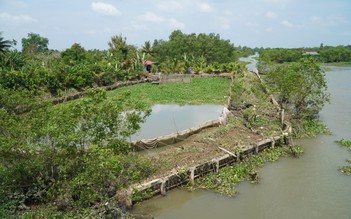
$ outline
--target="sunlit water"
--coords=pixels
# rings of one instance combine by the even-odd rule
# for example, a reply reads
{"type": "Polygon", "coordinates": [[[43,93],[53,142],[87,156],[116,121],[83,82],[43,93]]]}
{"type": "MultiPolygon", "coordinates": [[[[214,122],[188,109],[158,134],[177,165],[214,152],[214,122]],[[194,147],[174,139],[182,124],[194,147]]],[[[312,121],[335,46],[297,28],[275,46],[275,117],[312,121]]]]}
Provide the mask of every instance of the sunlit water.
{"type": "Polygon", "coordinates": [[[213,192],[198,190],[194,192],[189,192],[185,189],[176,189],[167,193],[166,197],[157,197],[134,207],[134,212],[141,212],[152,215],[156,218],[174,219],[199,218],[205,219],[222,218],[239,218],[243,219],[264,218],[284,218],[291,219],[302,218],[351,219],[351,177],[344,175],[337,170],[339,166],[347,165],[345,159],[350,159],[351,155],[346,149],[337,145],[334,141],[343,138],[351,140],[351,67],[333,67],[327,74],[329,90],[332,95],[332,100],[331,104],[326,105],[320,115],[322,120],[332,131],[333,135],[321,135],[312,139],[305,139],[295,142],[303,146],[305,153],[299,158],[284,158],[275,163],[269,163],[260,170],[260,183],[254,185],[247,182],[242,183],[237,187],[239,194],[235,197],[231,198],[213,192]]]}
{"type": "Polygon", "coordinates": [[[132,140],[148,139],[153,138],[160,136],[166,135],[187,129],[201,124],[206,122],[210,120],[218,119],[224,106],[220,105],[182,105],[184,106],[176,105],[169,104],[167,105],[154,105],[152,108],[152,114],[148,117],[146,122],[141,125],[141,131],[132,137],[132,140]]]}
{"type": "Polygon", "coordinates": [[[256,71],[257,69],[257,60],[256,58],[258,57],[258,53],[255,53],[257,54],[248,57],[244,57],[239,59],[241,61],[246,62],[250,62],[250,63],[246,65],[246,68],[250,71],[256,71]]]}

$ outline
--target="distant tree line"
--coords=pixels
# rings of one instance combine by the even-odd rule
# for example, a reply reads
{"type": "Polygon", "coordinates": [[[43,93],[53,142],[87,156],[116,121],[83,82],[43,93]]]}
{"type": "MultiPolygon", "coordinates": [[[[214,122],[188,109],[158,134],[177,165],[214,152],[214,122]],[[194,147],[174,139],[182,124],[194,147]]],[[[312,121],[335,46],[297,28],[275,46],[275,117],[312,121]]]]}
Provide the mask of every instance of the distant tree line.
{"type": "Polygon", "coordinates": [[[261,48],[259,51],[261,60],[267,62],[283,63],[286,62],[295,62],[299,60],[304,56],[310,55],[310,52],[316,52],[315,56],[319,61],[324,63],[339,62],[351,62],[351,45],[345,46],[338,46],[334,47],[330,46],[325,46],[324,47],[322,43],[320,47],[312,48],[295,48],[291,49],[281,48],[269,48],[265,49],[261,48]]]}
{"type": "Polygon", "coordinates": [[[22,39],[22,52],[11,49],[15,42],[0,38],[0,83],[4,88],[15,89],[25,89],[37,92],[49,92],[54,95],[58,95],[61,91],[73,89],[79,90],[88,87],[110,85],[118,81],[130,80],[142,77],[145,73],[145,60],[151,60],[157,64],[153,69],[165,73],[186,73],[190,72],[197,73],[201,72],[216,73],[233,71],[236,66],[235,62],[239,57],[253,54],[253,50],[247,47],[236,47],[228,40],[221,39],[219,34],[185,34],[178,30],[171,33],[168,40],[156,40],[151,44],[148,40],[141,48],[128,44],[126,38],[121,35],[112,36],[108,43],[109,49],[105,50],[87,50],[78,43],[74,43],[70,48],[60,51],[48,49],[49,39],[34,33],[29,33],[27,37],[22,39]]]}

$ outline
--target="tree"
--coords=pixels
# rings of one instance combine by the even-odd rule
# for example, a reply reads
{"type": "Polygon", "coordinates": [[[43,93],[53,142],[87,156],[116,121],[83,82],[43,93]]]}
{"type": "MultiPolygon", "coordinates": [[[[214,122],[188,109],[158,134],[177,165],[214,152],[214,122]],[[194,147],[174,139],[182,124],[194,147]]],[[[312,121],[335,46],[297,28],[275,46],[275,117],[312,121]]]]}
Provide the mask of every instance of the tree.
{"type": "MultiPolygon", "coordinates": [[[[140,158],[129,153],[131,149],[128,142],[129,136],[135,133],[140,128],[139,123],[143,122],[150,112],[149,107],[138,100],[130,99],[128,92],[112,99],[107,99],[106,93],[103,89],[90,90],[87,97],[81,100],[57,105],[53,107],[47,106],[35,107],[35,99],[30,97],[30,92],[24,93],[18,91],[4,89],[0,87],[0,210],[4,200],[10,200],[18,205],[51,202],[60,209],[88,207],[93,203],[104,200],[115,195],[117,190],[146,176],[150,173],[150,168],[140,158]],[[23,104],[32,104],[32,111],[25,114],[18,114],[18,106],[23,104]]],[[[0,211],[0,215],[4,212],[0,211]]]]}
{"type": "Polygon", "coordinates": [[[265,79],[271,90],[277,97],[282,107],[290,109],[292,112],[301,116],[306,115],[312,115],[317,113],[321,110],[325,103],[329,101],[329,95],[327,91],[327,86],[324,72],[317,61],[312,57],[302,59],[298,62],[289,64],[285,64],[274,67],[267,71],[265,79]]]}
{"type": "Polygon", "coordinates": [[[66,63],[69,63],[74,64],[82,61],[85,60],[86,56],[86,52],[84,48],[79,44],[78,43],[74,43],[71,47],[72,48],[67,49],[61,53],[61,56],[66,63]]]}
{"type": "Polygon", "coordinates": [[[3,36],[2,38],[2,32],[0,32],[0,53],[4,53],[6,49],[11,47],[13,45],[14,41],[6,40],[5,40],[3,36]]]}
{"type": "Polygon", "coordinates": [[[154,52],[152,47],[150,41],[146,41],[144,44],[144,45],[141,50],[141,52],[146,54],[148,56],[153,56],[154,52]]]}
{"type": "Polygon", "coordinates": [[[128,47],[126,40],[126,37],[124,37],[120,34],[121,35],[116,35],[111,37],[111,41],[108,42],[109,48],[110,46],[109,50],[112,54],[118,57],[118,56],[122,56],[122,60],[126,60],[127,59],[128,51],[129,50],[128,47]]]}
{"type": "Polygon", "coordinates": [[[48,38],[42,37],[38,34],[34,33],[29,33],[27,38],[22,38],[22,52],[33,54],[47,51],[48,49],[48,45],[49,41],[48,38]]]}
{"type": "Polygon", "coordinates": [[[195,33],[189,34],[183,34],[180,30],[176,30],[171,33],[168,41],[155,41],[154,46],[153,45],[158,60],[162,62],[168,59],[183,59],[184,54],[187,54],[187,56],[202,57],[206,58],[206,64],[219,63],[223,63],[232,62],[237,59],[236,50],[233,44],[228,40],[224,40],[220,38],[219,34],[210,33],[210,34],[201,33],[197,35],[195,33]]]}

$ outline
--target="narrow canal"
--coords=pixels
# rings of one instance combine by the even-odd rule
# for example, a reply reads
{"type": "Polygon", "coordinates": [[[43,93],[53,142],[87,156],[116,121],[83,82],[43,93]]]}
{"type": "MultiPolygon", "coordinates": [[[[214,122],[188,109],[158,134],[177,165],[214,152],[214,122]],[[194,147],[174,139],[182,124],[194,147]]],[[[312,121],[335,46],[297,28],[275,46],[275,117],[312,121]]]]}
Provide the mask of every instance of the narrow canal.
{"type": "Polygon", "coordinates": [[[284,158],[275,163],[269,163],[260,170],[260,184],[241,183],[237,188],[240,194],[233,198],[224,196],[213,192],[200,190],[189,192],[185,189],[176,189],[170,192],[164,197],[157,197],[134,207],[134,213],[140,212],[152,215],[156,218],[174,219],[199,218],[205,219],[222,218],[239,218],[243,219],[262,218],[289,218],[326,218],[351,219],[351,177],[344,175],[337,170],[339,166],[347,165],[345,159],[350,159],[351,155],[346,149],[337,145],[334,141],[342,138],[351,139],[351,67],[332,67],[327,73],[327,79],[332,101],[326,105],[320,114],[322,120],[330,129],[333,135],[321,135],[311,139],[302,139],[297,141],[304,149],[304,154],[299,158],[284,158]]]}

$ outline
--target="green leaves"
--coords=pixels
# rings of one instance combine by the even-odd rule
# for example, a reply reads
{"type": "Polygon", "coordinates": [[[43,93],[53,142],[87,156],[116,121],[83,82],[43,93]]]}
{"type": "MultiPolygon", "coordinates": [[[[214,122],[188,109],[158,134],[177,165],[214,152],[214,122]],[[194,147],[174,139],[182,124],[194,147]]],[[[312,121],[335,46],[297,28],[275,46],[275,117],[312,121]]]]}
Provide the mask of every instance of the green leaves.
{"type": "Polygon", "coordinates": [[[269,85],[269,89],[276,95],[278,100],[282,107],[286,108],[299,115],[312,115],[317,113],[321,110],[325,103],[329,101],[329,95],[327,91],[327,86],[324,72],[322,70],[314,58],[305,58],[296,63],[285,64],[274,66],[266,72],[265,82],[269,85]]]}
{"type": "Polygon", "coordinates": [[[38,34],[34,33],[29,33],[27,37],[28,38],[22,38],[22,50],[24,53],[33,54],[47,51],[48,49],[48,45],[49,41],[48,38],[42,37],[38,34]]]}
{"type": "Polygon", "coordinates": [[[204,57],[206,61],[206,64],[219,63],[223,63],[235,61],[239,57],[236,57],[236,49],[232,43],[228,40],[221,39],[219,34],[212,33],[208,34],[201,33],[197,35],[195,33],[187,34],[182,33],[179,29],[171,33],[168,41],[155,41],[157,42],[154,47],[155,55],[156,59],[162,62],[171,59],[175,59],[179,60],[183,59],[184,54],[187,54],[188,57],[192,56],[197,57],[204,57]]]}
{"type": "MultiPolygon", "coordinates": [[[[340,171],[346,175],[351,176],[351,159],[347,159],[346,161],[350,164],[347,166],[342,166],[338,168],[339,170],[340,171]]],[[[347,140],[342,138],[343,139],[339,140],[335,141],[335,142],[344,147],[347,147],[351,152],[351,140],[347,140]]]]}
{"type": "MultiPolygon", "coordinates": [[[[238,183],[247,180],[256,183],[258,179],[257,173],[257,169],[263,166],[267,162],[273,162],[277,161],[281,157],[285,157],[289,155],[286,147],[277,147],[273,149],[268,148],[263,151],[257,155],[247,155],[240,163],[236,163],[231,166],[225,167],[220,169],[219,173],[210,173],[204,177],[202,177],[196,180],[196,188],[200,188],[213,190],[220,193],[230,196],[235,196],[237,192],[235,187],[238,183]]],[[[302,150],[299,148],[300,154],[302,150]]]]}
{"type": "Polygon", "coordinates": [[[2,36],[2,32],[0,32],[0,54],[4,52],[5,52],[5,50],[9,48],[13,45],[13,41],[3,39],[5,38],[3,37],[2,36]]]}
{"type": "Polygon", "coordinates": [[[128,138],[140,128],[139,123],[143,122],[150,112],[149,106],[144,103],[131,98],[129,93],[123,93],[113,98],[107,99],[106,91],[102,89],[89,90],[87,96],[79,100],[57,105],[38,108],[33,107],[31,111],[25,114],[16,114],[16,107],[23,102],[21,93],[0,88],[0,93],[6,95],[0,99],[0,196],[11,197],[7,195],[17,192],[23,196],[23,203],[41,202],[57,200],[57,208],[64,209],[75,207],[86,207],[95,202],[113,196],[118,189],[149,175],[152,171],[148,164],[140,158],[130,154],[131,149],[128,138]],[[8,188],[5,193],[1,188],[8,188]]]}

